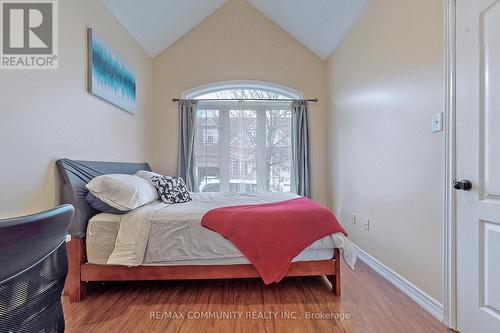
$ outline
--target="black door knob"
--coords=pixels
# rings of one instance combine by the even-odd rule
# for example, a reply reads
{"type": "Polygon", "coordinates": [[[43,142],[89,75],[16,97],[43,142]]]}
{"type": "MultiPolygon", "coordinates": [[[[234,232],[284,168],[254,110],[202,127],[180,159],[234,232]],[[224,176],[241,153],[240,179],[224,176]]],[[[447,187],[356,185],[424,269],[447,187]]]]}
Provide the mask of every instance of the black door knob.
{"type": "Polygon", "coordinates": [[[470,191],[472,187],[472,183],[468,180],[463,180],[459,181],[454,181],[453,186],[456,190],[470,191]]]}

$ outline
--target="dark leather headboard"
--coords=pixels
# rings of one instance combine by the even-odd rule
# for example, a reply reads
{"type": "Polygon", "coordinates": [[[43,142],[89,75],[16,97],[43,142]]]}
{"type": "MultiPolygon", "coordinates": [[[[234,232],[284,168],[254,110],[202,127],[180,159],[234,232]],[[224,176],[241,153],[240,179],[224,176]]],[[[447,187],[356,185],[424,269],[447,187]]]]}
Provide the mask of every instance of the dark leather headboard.
{"type": "Polygon", "coordinates": [[[69,228],[69,233],[74,237],[81,238],[85,237],[88,222],[91,217],[99,213],[86,202],[85,197],[88,191],[85,186],[89,181],[98,176],[106,174],[133,174],[140,170],[151,170],[149,164],[145,163],[96,162],[94,161],[76,161],[68,159],[61,159],[56,161],[56,163],[62,177],[61,192],[61,203],[66,204],[72,204],[75,208],[75,212],[69,228]]]}

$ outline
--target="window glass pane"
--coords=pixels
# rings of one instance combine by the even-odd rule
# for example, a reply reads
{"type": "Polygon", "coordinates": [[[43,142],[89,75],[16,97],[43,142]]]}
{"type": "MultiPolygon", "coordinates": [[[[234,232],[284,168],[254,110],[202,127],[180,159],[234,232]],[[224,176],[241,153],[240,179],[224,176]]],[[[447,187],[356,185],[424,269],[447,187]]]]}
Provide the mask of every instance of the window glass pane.
{"type": "Polygon", "coordinates": [[[275,91],[258,89],[252,88],[231,88],[229,89],[224,89],[211,92],[196,96],[197,99],[253,99],[286,99],[291,97],[275,91]]]}
{"type": "Polygon", "coordinates": [[[256,125],[257,114],[255,110],[229,110],[229,126],[230,130],[229,141],[229,151],[232,169],[230,171],[231,176],[230,181],[230,190],[236,192],[247,192],[246,184],[257,184],[257,169],[256,158],[257,148],[256,144],[257,124],[256,125]]]}
{"type": "Polygon", "coordinates": [[[197,111],[194,153],[195,161],[195,167],[198,187],[198,191],[203,192],[219,191],[220,173],[220,148],[218,143],[219,133],[219,110],[208,110],[200,109],[197,111]]]}
{"type": "Polygon", "coordinates": [[[291,110],[266,110],[266,131],[267,173],[268,190],[272,192],[290,192],[291,188],[291,110]]]}

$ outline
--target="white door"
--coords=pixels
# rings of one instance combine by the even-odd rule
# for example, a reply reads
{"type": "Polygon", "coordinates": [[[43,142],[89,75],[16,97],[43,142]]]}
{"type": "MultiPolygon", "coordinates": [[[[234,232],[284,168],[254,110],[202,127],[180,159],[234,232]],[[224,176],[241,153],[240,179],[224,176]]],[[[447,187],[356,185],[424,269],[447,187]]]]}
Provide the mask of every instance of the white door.
{"type": "MultiPolygon", "coordinates": [[[[457,195],[457,318],[458,330],[462,333],[500,333],[500,327],[500,0],[457,0],[457,66],[456,70],[457,96],[457,129],[457,176],[459,181],[465,179],[473,183],[470,191],[458,190],[457,195]]],[[[467,183],[457,183],[456,187],[463,187],[467,183]]]]}

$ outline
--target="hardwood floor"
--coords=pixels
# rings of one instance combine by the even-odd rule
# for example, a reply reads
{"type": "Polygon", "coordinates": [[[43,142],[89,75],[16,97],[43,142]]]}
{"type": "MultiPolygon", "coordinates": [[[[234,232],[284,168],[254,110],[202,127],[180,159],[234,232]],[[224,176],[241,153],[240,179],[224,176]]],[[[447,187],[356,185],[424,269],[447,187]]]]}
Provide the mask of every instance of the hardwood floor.
{"type": "Polygon", "coordinates": [[[402,332],[448,332],[446,327],[360,261],[356,265],[356,271],[352,272],[343,265],[342,298],[333,296],[329,282],[322,277],[288,278],[278,284],[265,286],[257,279],[195,281],[122,282],[91,285],[86,298],[80,303],[70,303],[67,297],[62,296],[66,322],[66,332],[193,332],[197,333],[214,332],[402,332]]]}

